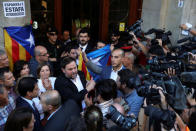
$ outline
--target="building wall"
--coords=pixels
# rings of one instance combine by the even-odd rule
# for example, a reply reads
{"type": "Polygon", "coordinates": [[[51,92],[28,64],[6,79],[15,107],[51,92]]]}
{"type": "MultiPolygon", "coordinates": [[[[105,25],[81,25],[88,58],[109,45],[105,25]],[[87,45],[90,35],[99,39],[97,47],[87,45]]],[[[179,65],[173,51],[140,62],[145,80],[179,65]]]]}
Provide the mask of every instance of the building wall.
{"type": "Polygon", "coordinates": [[[172,32],[172,36],[170,37],[173,44],[176,44],[176,42],[179,38],[184,37],[181,35],[181,31],[179,27],[180,24],[188,22],[192,24],[194,27],[195,29],[196,23],[196,8],[195,10],[196,4],[196,0],[181,0],[185,2],[184,3],[183,7],[178,7],[178,4],[179,0],[143,0],[142,17],[142,18],[144,21],[142,26],[144,30],[145,31],[146,31],[152,28],[156,28],[165,29],[166,31],[170,30],[172,32]]]}

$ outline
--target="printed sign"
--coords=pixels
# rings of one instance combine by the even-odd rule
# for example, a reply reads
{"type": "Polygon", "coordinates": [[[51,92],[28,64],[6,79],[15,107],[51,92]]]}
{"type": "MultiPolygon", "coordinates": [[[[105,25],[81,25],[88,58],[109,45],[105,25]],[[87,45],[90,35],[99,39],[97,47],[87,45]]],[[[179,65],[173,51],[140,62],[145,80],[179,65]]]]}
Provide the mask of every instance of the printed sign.
{"type": "Polygon", "coordinates": [[[4,14],[5,17],[24,17],[25,15],[25,5],[24,1],[21,1],[17,2],[3,2],[4,14]]]}
{"type": "Polygon", "coordinates": [[[120,23],[119,26],[119,31],[125,31],[125,23],[120,23]]]}

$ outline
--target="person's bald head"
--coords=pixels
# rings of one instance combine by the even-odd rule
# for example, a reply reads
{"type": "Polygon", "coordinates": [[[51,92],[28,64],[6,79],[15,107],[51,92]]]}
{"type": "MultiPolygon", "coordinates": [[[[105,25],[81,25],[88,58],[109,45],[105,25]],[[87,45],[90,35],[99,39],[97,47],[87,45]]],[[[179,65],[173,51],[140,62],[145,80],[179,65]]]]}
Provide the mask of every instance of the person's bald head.
{"type": "Polygon", "coordinates": [[[122,66],[122,62],[124,55],[124,51],[121,49],[116,49],[112,51],[111,56],[111,62],[113,69],[116,68],[120,68],[122,66]]]}
{"type": "Polygon", "coordinates": [[[61,105],[61,98],[58,92],[59,91],[53,90],[49,90],[47,91],[42,94],[41,93],[40,100],[42,104],[43,109],[44,111],[48,111],[49,107],[51,111],[51,108],[56,109],[61,105]]]}
{"type": "Polygon", "coordinates": [[[42,46],[36,46],[34,50],[35,59],[40,63],[47,62],[48,60],[48,58],[49,56],[46,48],[42,46]]]}
{"type": "Polygon", "coordinates": [[[135,58],[134,54],[131,52],[125,52],[125,55],[123,60],[123,64],[126,68],[130,68],[128,67],[133,66],[135,58]]]}

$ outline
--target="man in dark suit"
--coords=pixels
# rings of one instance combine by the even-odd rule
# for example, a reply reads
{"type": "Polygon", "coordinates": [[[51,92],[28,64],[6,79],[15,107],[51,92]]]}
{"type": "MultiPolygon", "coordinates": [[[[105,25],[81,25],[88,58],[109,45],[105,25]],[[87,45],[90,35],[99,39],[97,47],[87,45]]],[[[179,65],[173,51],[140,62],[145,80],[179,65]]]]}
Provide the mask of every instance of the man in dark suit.
{"type": "Polygon", "coordinates": [[[77,70],[77,66],[75,60],[75,59],[68,57],[66,58],[65,58],[61,61],[61,65],[62,75],[57,78],[55,82],[55,89],[59,92],[61,96],[62,102],[64,102],[69,99],[72,99],[76,101],[76,102],[80,107],[82,110],[82,105],[85,95],[94,88],[95,84],[96,83],[92,80],[89,81],[87,85],[86,82],[86,80],[84,75],[83,72],[81,72],[77,70]]]}
{"type": "Polygon", "coordinates": [[[90,35],[88,29],[89,28],[82,28],[79,33],[79,47],[81,48],[82,52],[85,52],[86,54],[90,52],[94,49],[94,45],[88,41],[90,41],[90,35]]]}
{"type": "Polygon", "coordinates": [[[80,115],[80,109],[76,102],[70,99],[71,100],[68,100],[61,105],[61,98],[58,92],[59,91],[53,90],[49,90],[51,91],[47,91],[40,96],[40,100],[44,111],[48,113],[49,113],[49,117],[48,117],[46,125],[44,128],[45,131],[63,131],[67,125],[68,122],[71,117],[79,117],[80,115]]]}
{"type": "Polygon", "coordinates": [[[18,84],[18,91],[20,95],[16,100],[16,108],[21,107],[26,107],[32,110],[34,115],[35,120],[34,127],[33,131],[41,131],[42,129],[40,119],[40,115],[36,107],[35,106],[34,102],[31,100],[36,97],[37,97],[39,90],[38,86],[37,85],[37,79],[33,77],[25,77],[21,79],[18,84]]]}

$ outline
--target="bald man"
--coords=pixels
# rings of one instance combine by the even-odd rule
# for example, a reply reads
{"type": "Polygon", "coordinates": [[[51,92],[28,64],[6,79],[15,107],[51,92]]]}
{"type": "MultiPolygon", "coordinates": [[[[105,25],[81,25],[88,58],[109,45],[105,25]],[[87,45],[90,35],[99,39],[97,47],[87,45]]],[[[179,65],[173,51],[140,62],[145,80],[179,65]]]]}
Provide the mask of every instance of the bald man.
{"type": "Polygon", "coordinates": [[[31,74],[35,77],[37,78],[37,68],[39,64],[47,63],[51,65],[49,61],[49,55],[46,48],[42,46],[36,46],[34,50],[34,56],[29,62],[30,74],[31,74]]]}
{"type": "Polygon", "coordinates": [[[133,70],[134,66],[133,68],[134,64],[135,57],[134,54],[131,52],[125,52],[125,55],[123,61],[123,65],[128,69],[132,71],[133,71],[133,70]]]}
{"type": "Polygon", "coordinates": [[[80,109],[76,103],[76,102],[72,100],[69,100],[65,101],[61,106],[61,98],[58,92],[59,91],[53,90],[49,90],[40,95],[40,100],[44,111],[49,113],[49,117],[48,117],[46,125],[44,129],[44,131],[52,131],[57,130],[55,131],[60,131],[64,130],[67,125],[67,124],[71,117],[75,116],[78,117],[80,116],[80,109]]]}

